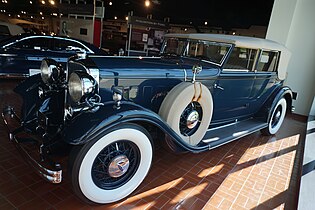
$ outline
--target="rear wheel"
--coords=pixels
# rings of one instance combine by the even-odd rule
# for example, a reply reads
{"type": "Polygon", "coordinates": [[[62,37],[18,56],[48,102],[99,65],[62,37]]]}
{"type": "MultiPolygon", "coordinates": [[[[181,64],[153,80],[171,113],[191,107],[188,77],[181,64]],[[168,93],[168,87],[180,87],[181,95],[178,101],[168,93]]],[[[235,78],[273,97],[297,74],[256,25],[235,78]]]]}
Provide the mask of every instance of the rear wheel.
{"type": "Polygon", "coordinates": [[[274,135],[280,128],[284,120],[287,108],[287,103],[285,99],[286,98],[281,98],[278,102],[274,109],[273,108],[272,114],[270,118],[268,123],[268,127],[262,130],[261,129],[262,134],[267,135],[274,135]]]}
{"type": "Polygon", "coordinates": [[[73,162],[71,173],[73,187],[76,194],[83,200],[87,202],[92,202],[102,204],[114,202],[123,199],[135,190],[141,183],[147,174],[150,168],[152,159],[152,147],[149,135],[145,129],[139,126],[131,124],[121,126],[99,138],[92,140],[85,145],[77,152],[73,162]]]}

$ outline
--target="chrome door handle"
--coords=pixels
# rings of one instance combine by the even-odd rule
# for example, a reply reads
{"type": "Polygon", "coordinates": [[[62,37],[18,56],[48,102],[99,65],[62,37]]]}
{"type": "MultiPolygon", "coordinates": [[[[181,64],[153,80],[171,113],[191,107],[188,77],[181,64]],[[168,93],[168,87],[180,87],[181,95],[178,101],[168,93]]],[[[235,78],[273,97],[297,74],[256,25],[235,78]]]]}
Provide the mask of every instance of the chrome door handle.
{"type": "Polygon", "coordinates": [[[216,84],[214,84],[214,88],[219,89],[223,91],[224,89],[224,88],[216,84]]]}

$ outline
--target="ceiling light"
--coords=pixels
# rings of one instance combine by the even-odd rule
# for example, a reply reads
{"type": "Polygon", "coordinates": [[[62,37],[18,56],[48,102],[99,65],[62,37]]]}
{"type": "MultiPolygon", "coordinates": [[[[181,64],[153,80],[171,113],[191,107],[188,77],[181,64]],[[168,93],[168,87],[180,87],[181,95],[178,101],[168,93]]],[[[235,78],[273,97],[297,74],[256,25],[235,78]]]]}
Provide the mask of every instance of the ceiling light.
{"type": "Polygon", "coordinates": [[[148,7],[150,6],[150,1],[149,0],[145,0],[145,6],[148,7]]]}

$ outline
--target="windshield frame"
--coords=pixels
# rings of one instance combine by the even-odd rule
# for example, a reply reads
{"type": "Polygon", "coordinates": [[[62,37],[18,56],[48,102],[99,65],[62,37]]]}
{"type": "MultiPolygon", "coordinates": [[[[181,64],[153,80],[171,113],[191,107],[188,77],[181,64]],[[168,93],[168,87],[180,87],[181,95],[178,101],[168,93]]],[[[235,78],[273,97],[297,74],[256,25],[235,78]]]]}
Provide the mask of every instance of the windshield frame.
{"type": "Polygon", "coordinates": [[[224,55],[221,59],[220,62],[216,62],[204,59],[198,59],[200,60],[204,62],[205,62],[220,66],[221,67],[224,63],[226,59],[230,53],[233,48],[233,44],[222,42],[211,41],[195,39],[180,38],[174,37],[167,37],[166,39],[165,37],[161,50],[161,56],[172,56],[177,57],[175,56],[184,57],[190,58],[197,59],[199,58],[188,56],[188,52],[190,44],[193,43],[212,44],[212,45],[223,46],[227,47],[227,50],[224,55]],[[165,50],[167,46],[167,41],[170,40],[170,39],[180,41],[184,41],[185,43],[185,45],[179,55],[175,53],[174,54],[166,53],[165,54],[165,50]]]}

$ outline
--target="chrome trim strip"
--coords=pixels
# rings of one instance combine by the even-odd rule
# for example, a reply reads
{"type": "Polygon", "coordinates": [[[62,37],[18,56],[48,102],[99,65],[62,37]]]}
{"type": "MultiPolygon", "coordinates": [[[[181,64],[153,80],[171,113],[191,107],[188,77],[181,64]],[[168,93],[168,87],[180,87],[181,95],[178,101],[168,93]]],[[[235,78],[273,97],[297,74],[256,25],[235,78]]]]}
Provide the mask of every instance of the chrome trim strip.
{"type": "Polygon", "coordinates": [[[221,71],[226,72],[249,72],[249,70],[247,69],[224,69],[221,71]]]}
{"type": "Polygon", "coordinates": [[[27,39],[40,38],[55,39],[66,40],[68,41],[77,43],[84,47],[84,48],[88,50],[89,53],[94,53],[94,51],[93,51],[85,45],[82,43],[76,40],[64,38],[62,37],[48,36],[34,35],[36,36],[32,36],[24,37],[18,40],[16,40],[5,45],[0,48],[4,48],[3,49],[14,44],[18,42],[20,42],[27,39]]]}
{"type": "Polygon", "coordinates": [[[212,141],[207,142],[207,140],[208,140],[210,139],[201,140],[206,142],[203,143],[209,144],[209,150],[211,150],[221,146],[229,143],[239,139],[243,137],[247,136],[260,130],[269,126],[268,125],[266,122],[265,124],[261,126],[257,126],[257,128],[251,131],[235,137],[236,138],[234,138],[230,140],[217,145],[212,147],[210,146],[211,142],[212,141]]]}
{"type": "Polygon", "coordinates": [[[14,79],[18,78],[17,79],[21,78],[25,78],[29,76],[28,74],[12,74],[4,73],[0,73],[0,79],[2,78],[6,78],[10,79],[10,78],[14,79]]]}
{"type": "Polygon", "coordinates": [[[237,124],[238,122],[239,121],[235,121],[235,122],[220,126],[213,128],[207,130],[207,132],[215,130],[226,127],[237,124]]]}
{"type": "Polygon", "coordinates": [[[89,55],[90,58],[99,58],[97,57],[102,58],[118,58],[116,59],[123,58],[128,58],[133,59],[135,58],[140,59],[159,59],[162,57],[151,57],[135,56],[115,56],[99,55],[89,55]]]}

